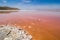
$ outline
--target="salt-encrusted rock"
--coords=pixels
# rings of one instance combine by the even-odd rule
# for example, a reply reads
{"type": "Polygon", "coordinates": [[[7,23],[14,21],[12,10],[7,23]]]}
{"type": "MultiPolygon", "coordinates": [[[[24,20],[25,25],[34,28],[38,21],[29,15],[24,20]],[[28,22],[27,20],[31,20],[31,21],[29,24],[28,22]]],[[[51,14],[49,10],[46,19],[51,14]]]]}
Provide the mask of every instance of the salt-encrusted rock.
{"type": "Polygon", "coordinates": [[[7,25],[1,25],[0,28],[0,40],[31,40],[32,38],[32,36],[28,34],[25,30],[17,28],[18,27],[7,25]]]}

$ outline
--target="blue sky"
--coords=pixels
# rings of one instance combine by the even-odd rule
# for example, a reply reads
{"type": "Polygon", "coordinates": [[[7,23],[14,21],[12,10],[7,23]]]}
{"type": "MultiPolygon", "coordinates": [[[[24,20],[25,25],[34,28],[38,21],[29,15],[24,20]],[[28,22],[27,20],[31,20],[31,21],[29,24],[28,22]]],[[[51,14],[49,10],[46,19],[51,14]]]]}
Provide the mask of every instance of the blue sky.
{"type": "Polygon", "coordinates": [[[0,0],[0,6],[7,6],[16,7],[22,9],[38,9],[43,8],[44,10],[45,6],[47,8],[59,8],[60,6],[60,0],[0,0]]]}

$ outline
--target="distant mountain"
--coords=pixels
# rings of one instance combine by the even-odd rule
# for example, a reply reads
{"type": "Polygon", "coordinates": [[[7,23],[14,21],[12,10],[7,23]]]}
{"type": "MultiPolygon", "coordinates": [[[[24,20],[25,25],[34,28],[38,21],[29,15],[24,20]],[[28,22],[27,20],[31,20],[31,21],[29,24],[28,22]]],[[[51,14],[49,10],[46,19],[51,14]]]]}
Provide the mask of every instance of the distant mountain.
{"type": "Polygon", "coordinates": [[[0,7],[0,10],[19,10],[21,9],[9,7],[3,6],[4,7],[0,7]]]}
{"type": "Polygon", "coordinates": [[[4,7],[0,6],[0,14],[3,13],[8,13],[13,12],[17,12],[21,9],[9,7],[3,6],[4,7]]]}

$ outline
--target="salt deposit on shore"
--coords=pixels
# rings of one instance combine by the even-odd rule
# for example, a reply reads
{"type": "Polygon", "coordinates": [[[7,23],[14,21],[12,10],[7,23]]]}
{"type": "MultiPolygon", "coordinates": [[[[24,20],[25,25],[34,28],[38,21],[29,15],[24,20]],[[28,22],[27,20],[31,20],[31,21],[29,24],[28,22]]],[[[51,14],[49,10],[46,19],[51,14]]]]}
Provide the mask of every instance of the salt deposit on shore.
{"type": "Polygon", "coordinates": [[[0,28],[0,40],[31,40],[32,38],[33,37],[26,32],[26,31],[21,28],[16,28],[15,26],[5,25],[1,25],[0,28]]]}

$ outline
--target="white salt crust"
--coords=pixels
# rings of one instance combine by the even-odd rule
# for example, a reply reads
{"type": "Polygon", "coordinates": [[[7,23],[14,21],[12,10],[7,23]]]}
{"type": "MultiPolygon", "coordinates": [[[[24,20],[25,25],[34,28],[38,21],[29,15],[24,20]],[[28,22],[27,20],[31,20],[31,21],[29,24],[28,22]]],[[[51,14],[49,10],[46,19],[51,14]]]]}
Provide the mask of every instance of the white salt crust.
{"type": "Polygon", "coordinates": [[[26,31],[21,28],[20,29],[14,26],[6,25],[1,25],[0,28],[0,40],[32,40],[32,36],[27,33],[26,31]]]}

